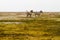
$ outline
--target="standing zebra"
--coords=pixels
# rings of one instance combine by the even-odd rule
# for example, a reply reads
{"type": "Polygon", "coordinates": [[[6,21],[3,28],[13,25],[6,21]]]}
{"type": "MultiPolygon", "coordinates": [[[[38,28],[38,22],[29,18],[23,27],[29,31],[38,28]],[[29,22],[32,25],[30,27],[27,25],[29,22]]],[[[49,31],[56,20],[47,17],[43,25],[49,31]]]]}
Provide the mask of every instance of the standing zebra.
{"type": "Polygon", "coordinates": [[[35,12],[35,17],[38,16],[39,17],[41,13],[43,13],[42,9],[40,12],[35,12]]]}
{"type": "Polygon", "coordinates": [[[33,12],[33,11],[32,9],[29,13],[27,10],[27,17],[31,17],[33,12]]]}

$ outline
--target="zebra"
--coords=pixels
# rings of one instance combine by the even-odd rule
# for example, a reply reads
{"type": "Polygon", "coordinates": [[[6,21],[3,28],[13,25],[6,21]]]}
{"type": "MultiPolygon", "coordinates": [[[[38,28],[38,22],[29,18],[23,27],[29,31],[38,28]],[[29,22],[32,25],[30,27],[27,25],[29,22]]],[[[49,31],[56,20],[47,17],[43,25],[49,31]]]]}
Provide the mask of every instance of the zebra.
{"type": "Polygon", "coordinates": [[[27,10],[27,17],[31,17],[33,12],[33,11],[32,9],[29,13],[27,10]]]}
{"type": "Polygon", "coordinates": [[[36,12],[34,13],[36,18],[37,15],[39,17],[41,13],[43,13],[42,9],[40,12],[36,12]]]}

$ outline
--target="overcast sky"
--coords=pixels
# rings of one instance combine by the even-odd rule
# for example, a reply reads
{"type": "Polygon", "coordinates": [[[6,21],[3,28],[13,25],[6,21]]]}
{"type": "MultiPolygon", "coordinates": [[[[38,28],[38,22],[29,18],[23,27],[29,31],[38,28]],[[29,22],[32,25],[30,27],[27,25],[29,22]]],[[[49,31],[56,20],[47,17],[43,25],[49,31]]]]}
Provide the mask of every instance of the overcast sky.
{"type": "Polygon", "coordinates": [[[14,11],[14,12],[19,11],[23,11],[30,10],[39,11],[41,10],[46,11],[59,11],[60,13],[60,0],[0,0],[0,11],[11,11],[9,12],[14,11]]]}

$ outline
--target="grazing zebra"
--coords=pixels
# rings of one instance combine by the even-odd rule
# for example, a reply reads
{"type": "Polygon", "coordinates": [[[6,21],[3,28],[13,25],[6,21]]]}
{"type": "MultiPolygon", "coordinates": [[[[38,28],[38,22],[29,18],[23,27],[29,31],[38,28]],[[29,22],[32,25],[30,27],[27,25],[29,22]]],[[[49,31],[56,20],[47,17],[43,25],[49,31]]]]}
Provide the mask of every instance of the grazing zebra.
{"type": "Polygon", "coordinates": [[[35,17],[38,16],[39,17],[41,13],[43,13],[42,9],[40,12],[35,12],[35,17]]]}
{"type": "Polygon", "coordinates": [[[33,11],[32,9],[29,13],[27,10],[27,17],[31,17],[33,12],[33,11]]]}

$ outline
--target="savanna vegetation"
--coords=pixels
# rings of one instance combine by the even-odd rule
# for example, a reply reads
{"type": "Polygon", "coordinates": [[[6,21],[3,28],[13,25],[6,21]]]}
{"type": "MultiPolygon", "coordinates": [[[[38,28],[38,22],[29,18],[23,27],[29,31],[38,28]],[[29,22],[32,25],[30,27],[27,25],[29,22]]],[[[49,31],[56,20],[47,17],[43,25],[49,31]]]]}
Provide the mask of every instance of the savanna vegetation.
{"type": "Polygon", "coordinates": [[[46,13],[46,12],[42,14],[41,15],[40,17],[32,17],[30,18],[30,17],[25,17],[27,15],[23,14],[24,17],[21,16],[22,13],[21,14],[20,13],[16,13],[15,15],[14,14],[12,15],[12,13],[10,14],[7,13],[7,15],[4,14],[4,15],[1,13],[0,17],[2,20],[0,20],[0,40],[60,40],[60,15],[58,15],[59,13],[57,14],[57,12],[56,13],[49,13],[48,12],[46,13]],[[20,14],[20,15],[19,14],[20,14]]]}
{"type": "Polygon", "coordinates": [[[60,36],[60,21],[58,21],[46,18],[29,18],[31,19],[26,19],[16,20],[0,20],[0,39],[3,40],[48,40],[50,38],[56,36],[60,36]],[[13,23],[12,23],[8,24],[10,23],[6,24],[6,22],[13,22],[13,23]],[[20,22],[18,24],[14,23],[14,22],[20,22]],[[48,39],[44,39],[44,37],[48,38],[48,39]],[[3,22],[5,21],[5,23],[3,22]],[[43,39],[41,39],[41,38],[42,38],[43,39]]]}

